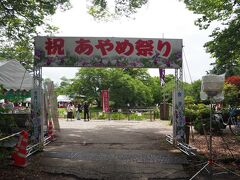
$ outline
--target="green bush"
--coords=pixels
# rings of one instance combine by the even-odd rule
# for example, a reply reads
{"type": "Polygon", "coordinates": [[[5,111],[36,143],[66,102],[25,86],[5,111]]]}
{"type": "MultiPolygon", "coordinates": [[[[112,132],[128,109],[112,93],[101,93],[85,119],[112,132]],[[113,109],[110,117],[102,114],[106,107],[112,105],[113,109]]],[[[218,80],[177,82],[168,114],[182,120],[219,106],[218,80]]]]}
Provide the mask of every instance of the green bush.
{"type": "MultiPolygon", "coordinates": [[[[201,104],[196,104],[198,105],[193,104],[189,103],[191,104],[186,105],[184,113],[185,113],[186,122],[193,122],[194,128],[198,133],[203,134],[204,134],[203,125],[204,125],[206,131],[208,134],[210,127],[210,107],[209,105],[201,104]]],[[[221,133],[221,129],[220,124],[213,119],[212,124],[213,133],[215,133],[216,134],[221,133]]],[[[191,100],[190,97],[189,99],[191,100]]]]}
{"type": "MultiPolygon", "coordinates": [[[[107,119],[108,118],[108,114],[107,113],[99,112],[95,111],[95,112],[90,111],[90,118],[93,119],[107,119]]],[[[81,117],[85,115],[84,114],[83,112],[81,117]]]]}
{"type": "Polygon", "coordinates": [[[64,108],[58,108],[58,113],[59,117],[64,118],[64,117],[66,113],[66,109],[64,108]]]}
{"type": "Polygon", "coordinates": [[[195,121],[198,116],[198,115],[197,111],[198,107],[195,103],[194,105],[194,98],[191,96],[187,96],[184,98],[185,102],[185,106],[184,115],[187,123],[195,121]]]}
{"type": "MultiPolygon", "coordinates": [[[[203,135],[204,133],[203,126],[205,127],[205,131],[208,133],[210,129],[210,118],[205,118],[207,119],[198,119],[194,121],[194,129],[199,133],[203,135]]],[[[220,134],[222,133],[221,128],[224,128],[219,126],[221,125],[217,122],[217,121],[213,119],[212,122],[212,132],[215,134],[220,134]]]]}
{"type": "Polygon", "coordinates": [[[99,113],[98,118],[99,119],[108,119],[108,117],[109,115],[105,113],[99,113]]]}
{"type": "Polygon", "coordinates": [[[197,107],[198,114],[198,118],[203,118],[203,119],[211,117],[210,116],[210,109],[209,105],[202,104],[198,104],[197,107]]]}
{"type": "Polygon", "coordinates": [[[205,127],[206,132],[210,131],[209,130],[209,124],[207,119],[196,119],[193,124],[194,125],[194,129],[199,133],[202,135],[204,134],[203,124],[205,127]]]}
{"type": "Polygon", "coordinates": [[[124,114],[120,113],[114,113],[112,114],[111,115],[111,119],[114,120],[118,120],[125,119],[126,118],[124,114]]]}
{"type": "Polygon", "coordinates": [[[102,112],[102,108],[96,107],[90,107],[90,112],[102,112]]]}
{"type": "Polygon", "coordinates": [[[130,114],[129,119],[132,120],[143,120],[144,118],[144,116],[143,115],[139,115],[136,113],[132,114],[130,114]]]}
{"type": "Polygon", "coordinates": [[[185,108],[184,114],[186,119],[186,122],[191,122],[195,121],[198,116],[198,112],[197,111],[193,109],[185,108]]]}
{"type": "Polygon", "coordinates": [[[159,119],[160,117],[160,109],[159,108],[155,108],[153,113],[154,113],[156,119],[159,119]]]}

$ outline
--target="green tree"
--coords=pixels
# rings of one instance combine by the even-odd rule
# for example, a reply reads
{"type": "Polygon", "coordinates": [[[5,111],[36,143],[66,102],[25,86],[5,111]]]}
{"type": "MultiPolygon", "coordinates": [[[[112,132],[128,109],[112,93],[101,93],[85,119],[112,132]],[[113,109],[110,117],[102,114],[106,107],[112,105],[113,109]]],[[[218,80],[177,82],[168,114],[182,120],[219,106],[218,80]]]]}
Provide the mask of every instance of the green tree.
{"type": "Polygon", "coordinates": [[[89,10],[88,9],[89,14],[93,16],[96,19],[101,20],[106,19],[104,20],[109,20],[109,18],[115,18],[125,16],[125,17],[129,17],[132,15],[130,14],[136,13],[137,9],[141,8],[144,5],[149,1],[147,0],[115,0],[114,3],[110,2],[110,0],[88,0],[90,1],[89,10]],[[112,11],[110,10],[115,9],[112,11]],[[109,7],[112,6],[114,7],[109,7]]]}
{"type": "Polygon", "coordinates": [[[125,73],[120,69],[112,69],[110,75],[110,95],[110,99],[114,102],[116,107],[120,107],[125,106],[129,103],[131,107],[140,106],[148,106],[152,104],[153,100],[152,94],[151,92],[151,88],[147,86],[141,81],[138,79],[136,79],[125,73]]]}
{"type": "Polygon", "coordinates": [[[140,80],[131,76],[121,69],[107,69],[97,68],[99,69],[93,68],[81,68],[74,79],[69,91],[84,95],[86,96],[88,100],[92,101],[96,101],[99,107],[101,106],[101,90],[109,89],[110,99],[114,107],[121,107],[125,106],[129,103],[132,106],[144,106],[151,105],[153,101],[153,97],[152,95],[151,88],[147,86],[140,80]]]}
{"type": "Polygon", "coordinates": [[[148,72],[148,69],[144,68],[125,68],[123,71],[127,74],[131,76],[132,78],[137,79],[141,81],[145,84],[148,84],[149,81],[151,76],[150,75],[148,72]]]}
{"type": "Polygon", "coordinates": [[[15,59],[25,63],[22,64],[28,69],[31,69],[33,62],[33,53],[32,55],[33,47],[33,37],[42,34],[50,34],[56,31],[57,28],[49,24],[46,18],[51,15],[55,14],[56,11],[59,7],[63,10],[69,9],[70,5],[69,0],[51,0],[46,1],[20,0],[17,1],[13,0],[1,0],[0,3],[0,59],[15,59]]]}
{"type": "Polygon", "coordinates": [[[225,83],[224,88],[224,102],[227,107],[229,105],[234,106],[238,106],[240,105],[239,101],[240,103],[240,93],[238,88],[236,88],[238,87],[232,84],[225,83]]]}
{"type": "Polygon", "coordinates": [[[4,47],[0,48],[0,60],[13,59],[18,60],[30,73],[32,70],[33,58],[32,47],[33,49],[31,42],[27,37],[25,40],[18,41],[13,44],[15,45],[7,45],[4,47]]]}
{"type": "Polygon", "coordinates": [[[8,39],[13,40],[24,39],[29,36],[38,34],[39,32],[37,28],[44,25],[44,30],[47,31],[51,30],[52,26],[45,21],[47,16],[55,14],[57,8],[61,8],[64,10],[69,8],[70,6],[69,0],[58,0],[44,1],[20,0],[16,1],[12,0],[1,0],[0,5],[0,28],[1,32],[0,36],[3,41],[8,39]]]}
{"type": "Polygon", "coordinates": [[[75,92],[79,95],[84,95],[86,96],[88,101],[96,101],[98,105],[99,108],[101,104],[101,90],[108,89],[109,87],[109,79],[108,81],[109,75],[109,71],[108,69],[98,68],[81,68],[74,79],[73,78],[72,89],[71,91],[75,92]]]}
{"type": "Polygon", "coordinates": [[[212,23],[219,22],[219,25],[214,30],[210,36],[212,40],[206,43],[205,46],[207,48],[207,52],[211,53],[212,56],[217,59],[215,65],[213,69],[213,73],[221,74],[227,71],[227,76],[232,75],[236,75],[240,74],[240,39],[240,13],[239,15],[240,7],[240,2],[237,0],[213,0],[209,1],[197,0],[183,0],[189,10],[193,11],[195,14],[199,14],[202,16],[196,20],[195,23],[201,29],[207,29],[212,23]]]}
{"type": "Polygon", "coordinates": [[[163,95],[162,91],[163,87],[160,85],[160,81],[159,77],[151,77],[149,81],[148,86],[149,87],[151,88],[151,92],[153,97],[153,103],[156,104],[160,104],[163,100],[163,95]]]}
{"type": "Polygon", "coordinates": [[[192,96],[194,100],[195,103],[197,104],[201,102],[200,96],[201,86],[201,80],[197,80],[193,82],[190,84],[189,90],[189,94],[185,94],[191,96],[192,96]]]}
{"type": "Polygon", "coordinates": [[[165,83],[162,89],[162,93],[164,97],[165,95],[165,101],[167,101],[169,103],[173,102],[172,101],[172,97],[173,91],[175,87],[175,79],[174,75],[170,74],[168,75],[166,75],[165,78],[165,83]]]}
{"type": "Polygon", "coordinates": [[[59,86],[56,86],[56,91],[57,95],[71,95],[72,93],[72,80],[70,79],[65,78],[67,77],[62,77],[61,80],[61,82],[59,86]]]}

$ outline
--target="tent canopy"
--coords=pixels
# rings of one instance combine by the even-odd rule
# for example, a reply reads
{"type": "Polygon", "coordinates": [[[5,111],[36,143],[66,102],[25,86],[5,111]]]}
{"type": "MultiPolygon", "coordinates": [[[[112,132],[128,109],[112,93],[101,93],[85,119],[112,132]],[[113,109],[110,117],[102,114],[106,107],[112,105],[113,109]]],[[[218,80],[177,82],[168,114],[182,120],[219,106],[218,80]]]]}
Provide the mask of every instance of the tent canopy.
{"type": "Polygon", "coordinates": [[[57,98],[57,102],[71,102],[73,99],[68,96],[64,95],[59,95],[57,98]]]}
{"type": "Polygon", "coordinates": [[[4,86],[2,87],[8,90],[13,89],[14,91],[19,90],[24,90],[28,91],[32,89],[33,87],[33,78],[29,73],[18,61],[14,60],[11,60],[7,61],[0,61],[0,85],[4,86]]]}

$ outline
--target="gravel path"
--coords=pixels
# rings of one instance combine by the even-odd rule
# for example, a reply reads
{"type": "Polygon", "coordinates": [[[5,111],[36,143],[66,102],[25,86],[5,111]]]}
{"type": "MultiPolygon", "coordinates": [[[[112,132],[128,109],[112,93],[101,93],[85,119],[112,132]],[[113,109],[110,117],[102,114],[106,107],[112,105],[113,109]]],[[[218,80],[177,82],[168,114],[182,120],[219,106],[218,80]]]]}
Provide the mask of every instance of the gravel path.
{"type": "Polygon", "coordinates": [[[79,178],[96,179],[177,179],[185,179],[189,176],[184,171],[183,165],[188,163],[186,156],[171,146],[165,139],[165,134],[172,134],[172,127],[165,121],[155,121],[151,122],[147,121],[127,121],[123,120],[117,121],[110,121],[96,120],[87,122],[74,120],[75,121],[68,121],[61,119],[60,121],[61,131],[58,135],[57,141],[48,145],[44,152],[38,155],[38,158],[41,159],[40,166],[45,172],[69,175],[79,178]]]}

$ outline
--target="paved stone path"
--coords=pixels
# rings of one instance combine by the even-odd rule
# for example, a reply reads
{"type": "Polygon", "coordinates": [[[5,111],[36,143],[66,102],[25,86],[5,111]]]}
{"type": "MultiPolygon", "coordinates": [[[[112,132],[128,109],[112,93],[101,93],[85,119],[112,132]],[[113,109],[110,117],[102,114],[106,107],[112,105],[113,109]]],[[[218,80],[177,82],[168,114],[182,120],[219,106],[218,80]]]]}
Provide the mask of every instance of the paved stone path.
{"type": "Polygon", "coordinates": [[[171,134],[172,128],[166,121],[156,121],[152,122],[146,121],[104,121],[96,120],[88,122],[78,121],[77,120],[73,121],[60,120],[61,131],[57,140],[47,146],[43,153],[38,154],[38,158],[40,159],[40,167],[47,172],[71,175],[72,179],[126,179],[188,179],[189,175],[184,170],[183,165],[188,163],[185,155],[178,151],[165,141],[165,134],[171,134]]]}

